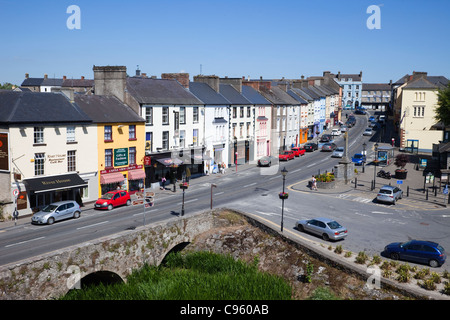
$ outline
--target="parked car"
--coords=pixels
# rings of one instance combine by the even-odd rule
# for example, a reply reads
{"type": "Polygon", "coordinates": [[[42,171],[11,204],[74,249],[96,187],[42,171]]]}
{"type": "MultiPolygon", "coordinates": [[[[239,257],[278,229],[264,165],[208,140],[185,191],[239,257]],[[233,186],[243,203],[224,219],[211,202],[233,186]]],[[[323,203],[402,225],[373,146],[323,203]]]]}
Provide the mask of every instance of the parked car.
{"type": "Polygon", "coordinates": [[[330,151],[330,152],[335,150],[337,147],[338,146],[334,143],[324,143],[322,147],[322,151],[330,151]]]}
{"type": "Polygon", "coordinates": [[[347,131],[348,131],[348,127],[346,125],[342,125],[341,128],[340,127],[342,133],[343,133],[347,131]]]}
{"type": "Polygon", "coordinates": [[[266,166],[270,167],[272,163],[273,159],[274,160],[276,159],[271,156],[265,156],[261,158],[258,161],[258,166],[266,166]]]}
{"type": "Polygon", "coordinates": [[[372,134],[373,133],[371,128],[366,128],[364,132],[363,133],[364,136],[371,136],[372,134]]]}
{"type": "Polygon", "coordinates": [[[327,218],[316,218],[314,219],[304,220],[300,220],[296,222],[296,226],[297,230],[304,232],[310,232],[320,236],[325,240],[339,240],[344,238],[347,236],[348,232],[346,228],[342,226],[337,222],[331,219],[327,218]]]}
{"type": "Polygon", "coordinates": [[[295,153],[293,154],[297,157],[302,156],[305,154],[305,149],[302,147],[294,147],[290,149],[295,153]]]}
{"type": "Polygon", "coordinates": [[[319,141],[319,142],[326,143],[332,141],[332,139],[333,139],[331,135],[327,134],[324,134],[319,141]]]}
{"type": "Polygon", "coordinates": [[[314,152],[312,151],[318,150],[318,145],[315,143],[309,142],[311,143],[307,143],[303,146],[305,150],[305,151],[310,152],[314,152]]]}
{"type": "Polygon", "coordinates": [[[101,196],[96,202],[94,208],[99,209],[104,209],[111,210],[115,207],[123,205],[127,205],[127,206],[131,205],[131,201],[129,193],[126,191],[120,190],[116,190],[114,191],[110,191],[101,196]]]}
{"type": "Polygon", "coordinates": [[[72,218],[79,218],[81,213],[81,209],[78,203],[75,201],[68,200],[70,201],[63,201],[52,203],[46,206],[38,212],[32,215],[31,222],[34,224],[47,224],[51,225],[56,221],[72,218]]]}
{"type": "Polygon", "coordinates": [[[332,157],[342,158],[344,154],[344,147],[337,147],[333,152],[331,156],[332,157]]]}
{"type": "Polygon", "coordinates": [[[443,247],[436,242],[416,240],[412,240],[403,243],[399,242],[395,242],[387,245],[384,249],[384,254],[395,260],[399,260],[398,259],[427,264],[432,267],[438,267],[445,263],[446,257],[446,253],[443,247]]]}
{"type": "Polygon", "coordinates": [[[331,136],[340,136],[341,132],[340,130],[335,128],[336,129],[332,129],[331,136]]]}
{"type": "Polygon", "coordinates": [[[289,150],[287,150],[283,151],[283,152],[279,154],[279,160],[283,160],[286,161],[294,159],[295,156],[293,151],[289,150]]]}
{"type": "Polygon", "coordinates": [[[356,165],[361,165],[366,162],[366,158],[363,154],[359,153],[355,154],[354,155],[352,158],[352,162],[356,165]]]}
{"type": "Polygon", "coordinates": [[[402,198],[403,194],[403,192],[400,188],[393,186],[386,185],[382,187],[381,187],[377,195],[376,200],[380,202],[385,202],[395,204],[397,200],[402,198]]]}
{"type": "Polygon", "coordinates": [[[370,122],[375,121],[375,117],[374,116],[370,116],[368,120],[370,122]]]}

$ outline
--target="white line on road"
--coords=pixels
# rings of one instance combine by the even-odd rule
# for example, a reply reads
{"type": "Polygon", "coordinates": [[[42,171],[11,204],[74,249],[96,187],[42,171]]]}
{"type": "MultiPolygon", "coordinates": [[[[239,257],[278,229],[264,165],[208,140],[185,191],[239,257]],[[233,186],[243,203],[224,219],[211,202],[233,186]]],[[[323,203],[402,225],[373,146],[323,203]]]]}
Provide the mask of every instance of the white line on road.
{"type": "Polygon", "coordinates": [[[223,190],[222,192],[214,193],[214,195],[217,195],[224,194],[223,190]]]}
{"type": "Polygon", "coordinates": [[[257,184],[256,181],[255,183],[247,184],[249,185],[244,185],[243,188],[249,187],[257,184]]]}
{"type": "Polygon", "coordinates": [[[302,170],[301,168],[296,170],[295,170],[290,173],[293,173],[298,172],[302,170]]]}
{"type": "Polygon", "coordinates": [[[41,237],[33,239],[20,242],[8,245],[5,246],[5,248],[14,246],[30,242],[39,240],[44,238],[46,237],[41,237]]]}
{"type": "MultiPolygon", "coordinates": [[[[198,201],[198,199],[192,199],[190,200],[184,201],[185,204],[188,203],[196,201],[198,201]]],[[[179,202],[178,205],[181,205],[182,203],[183,202],[179,202]]]]}
{"type": "Polygon", "coordinates": [[[317,165],[317,163],[314,163],[309,165],[308,164],[307,168],[317,165]]]}
{"type": "Polygon", "coordinates": [[[389,215],[394,214],[392,213],[386,212],[372,211],[372,213],[384,214],[389,215]]]}
{"type": "MultiPolygon", "coordinates": [[[[159,210],[157,209],[152,209],[154,210],[145,211],[145,213],[148,213],[153,212],[159,210]]],[[[144,214],[144,212],[140,212],[140,213],[133,214],[133,216],[136,216],[144,214]]]]}
{"type": "Polygon", "coordinates": [[[88,228],[93,227],[104,224],[110,222],[108,221],[104,221],[99,223],[86,226],[77,228],[77,230],[88,228]]]}

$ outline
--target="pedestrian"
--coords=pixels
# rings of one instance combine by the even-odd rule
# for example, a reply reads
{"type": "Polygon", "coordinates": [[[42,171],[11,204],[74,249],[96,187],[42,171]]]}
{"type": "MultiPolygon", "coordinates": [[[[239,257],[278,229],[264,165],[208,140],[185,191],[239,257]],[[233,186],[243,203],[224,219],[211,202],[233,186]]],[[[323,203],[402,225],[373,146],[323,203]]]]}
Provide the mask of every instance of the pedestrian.
{"type": "Polygon", "coordinates": [[[222,162],[222,173],[225,174],[225,172],[226,166],[224,162],[222,162]]]}
{"type": "Polygon", "coordinates": [[[165,190],[166,177],[165,179],[164,175],[161,180],[162,188],[161,189],[165,190]]]}
{"type": "Polygon", "coordinates": [[[316,179],[314,175],[313,174],[312,177],[312,190],[316,190],[317,192],[316,179]]]}

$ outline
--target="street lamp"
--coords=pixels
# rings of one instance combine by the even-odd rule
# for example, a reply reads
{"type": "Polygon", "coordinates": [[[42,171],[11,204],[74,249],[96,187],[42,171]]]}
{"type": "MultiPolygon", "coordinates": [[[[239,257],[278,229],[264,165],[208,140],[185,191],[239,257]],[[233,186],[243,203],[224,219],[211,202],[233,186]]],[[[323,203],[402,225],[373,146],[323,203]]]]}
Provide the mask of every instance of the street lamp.
{"type": "Polygon", "coordinates": [[[362,161],[363,168],[362,172],[365,173],[365,164],[366,160],[365,162],[366,158],[366,147],[367,145],[364,141],[363,146],[363,163],[362,161]]]}
{"type": "Polygon", "coordinates": [[[373,185],[373,189],[375,189],[376,183],[376,171],[378,160],[377,151],[378,147],[378,143],[375,143],[374,148],[375,148],[374,163],[374,174],[373,185]]]}
{"type": "Polygon", "coordinates": [[[284,200],[287,199],[288,195],[289,194],[285,193],[285,179],[288,172],[285,167],[281,170],[281,172],[283,179],[283,190],[281,194],[279,195],[282,201],[282,207],[281,224],[281,232],[283,232],[283,228],[284,212],[284,200]]]}

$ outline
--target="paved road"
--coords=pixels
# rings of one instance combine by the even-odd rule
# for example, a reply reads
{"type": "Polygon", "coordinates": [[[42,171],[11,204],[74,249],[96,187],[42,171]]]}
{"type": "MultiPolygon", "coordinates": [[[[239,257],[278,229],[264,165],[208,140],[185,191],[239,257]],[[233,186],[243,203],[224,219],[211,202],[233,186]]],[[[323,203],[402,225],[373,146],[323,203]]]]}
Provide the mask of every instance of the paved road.
{"type": "MultiPolygon", "coordinates": [[[[285,202],[284,229],[288,232],[299,232],[293,228],[296,220],[318,216],[331,216],[350,229],[349,236],[342,242],[343,248],[355,252],[364,250],[371,254],[378,254],[388,242],[403,241],[413,238],[419,238],[439,241],[445,247],[450,248],[450,241],[448,231],[450,216],[445,209],[431,212],[413,209],[404,202],[394,207],[372,203],[373,196],[361,191],[326,193],[315,194],[307,191],[304,187],[311,175],[331,169],[340,160],[331,158],[329,153],[317,152],[307,153],[302,157],[267,168],[259,168],[253,165],[239,166],[237,174],[234,168],[230,168],[225,175],[218,174],[191,180],[191,184],[185,195],[185,215],[210,208],[211,182],[218,186],[213,189],[214,207],[231,207],[257,215],[279,227],[281,220],[281,200],[277,199],[282,187],[282,179],[279,170],[285,167],[289,172],[286,179],[286,186],[290,188],[290,198],[285,202]]],[[[157,191],[155,206],[146,210],[145,215],[141,206],[116,208],[110,212],[98,211],[88,208],[83,211],[80,219],[63,221],[50,226],[39,226],[31,225],[28,220],[23,220],[16,226],[0,226],[0,265],[6,264],[107,235],[134,228],[139,225],[153,223],[180,214],[182,194],[179,188],[176,193],[169,191],[157,191]]],[[[359,116],[356,126],[349,131],[349,155],[361,151],[363,141],[368,144],[368,158],[372,153],[373,140],[377,137],[363,137],[362,132],[366,127],[366,116],[359,116]]],[[[301,235],[309,241],[324,242],[320,239],[306,234],[301,235]]],[[[343,137],[338,137],[335,142],[340,146],[344,145],[343,137]]]]}

